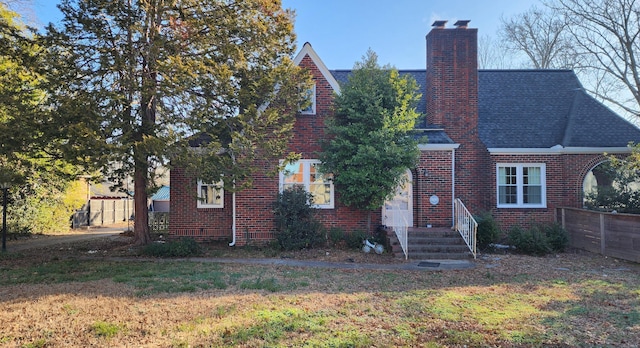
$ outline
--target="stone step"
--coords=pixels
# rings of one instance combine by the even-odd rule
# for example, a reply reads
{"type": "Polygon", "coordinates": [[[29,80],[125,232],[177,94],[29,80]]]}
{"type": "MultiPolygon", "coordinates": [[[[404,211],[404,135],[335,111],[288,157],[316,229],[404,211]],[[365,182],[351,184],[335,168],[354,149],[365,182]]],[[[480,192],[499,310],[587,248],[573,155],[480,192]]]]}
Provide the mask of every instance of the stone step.
{"type": "Polygon", "coordinates": [[[441,244],[462,245],[466,245],[463,239],[459,236],[441,237],[429,237],[425,236],[419,237],[409,237],[407,241],[411,244],[420,244],[418,245],[427,244],[441,244]]]}
{"type": "Polygon", "coordinates": [[[424,245],[409,244],[409,254],[424,252],[435,253],[452,253],[467,252],[469,248],[465,245],[440,245],[436,244],[424,245]]]}
{"type": "MultiPolygon", "coordinates": [[[[461,253],[426,253],[428,252],[420,253],[410,253],[408,258],[414,260],[459,260],[472,258],[471,252],[461,253]]],[[[400,257],[404,258],[404,254],[400,252],[400,256],[396,255],[396,257],[400,257]]]]}
{"type": "MultiPolygon", "coordinates": [[[[457,259],[466,259],[472,257],[466,244],[458,232],[447,227],[419,228],[414,227],[408,229],[408,251],[409,259],[420,259],[425,260],[434,259],[438,260],[457,259]]],[[[405,257],[396,235],[392,230],[387,229],[387,239],[391,247],[391,251],[396,257],[403,258],[405,257]]]]}

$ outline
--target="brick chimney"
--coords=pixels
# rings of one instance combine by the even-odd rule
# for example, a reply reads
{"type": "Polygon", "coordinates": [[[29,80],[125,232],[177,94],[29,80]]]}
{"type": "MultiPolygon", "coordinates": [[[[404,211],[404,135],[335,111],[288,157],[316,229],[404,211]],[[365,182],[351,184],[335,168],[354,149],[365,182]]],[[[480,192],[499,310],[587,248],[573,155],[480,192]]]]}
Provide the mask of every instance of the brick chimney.
{"type": "Polygon", "coordinates": [[[462,199],[472,213],[476,214],[491,208],[491,177],[492,169],[489,152],[479,138],[478,129],[478,80],[477,57],[477,29],[468,28],[469,20],[455,22],[454,28],[445,28],[446,21],[436,21],[426,37],[426,87],[427,121],[428,126],[440,126],[453,141],[461,146],[455,151],[455,197],[462,199]]]}
{"type": "Polygon", "coordinates": [[[452,139],[457,142],[461,141],[460,137],[468,136],[470,132],[477,132],[478,112],[478,83],[477,60],[477,29],[467,29],[468,20],[461,20],[454,23],[455,28],[445,28],[446,21],[435,21],[432,29],[426,37],[427,52],[426,57],[427,78],[426,83],[427,124],[442,126],[452,139]]]}

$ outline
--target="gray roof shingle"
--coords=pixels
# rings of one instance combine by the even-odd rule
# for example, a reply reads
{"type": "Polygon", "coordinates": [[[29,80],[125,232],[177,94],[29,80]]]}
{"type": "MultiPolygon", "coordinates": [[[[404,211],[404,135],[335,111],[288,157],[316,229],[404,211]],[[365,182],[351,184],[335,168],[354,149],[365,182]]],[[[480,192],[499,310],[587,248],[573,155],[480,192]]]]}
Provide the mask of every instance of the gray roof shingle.
{"type": "MultiPolygon", "coordinates": [[[[478,99],[479,124],[478,129],[480,138],[488,148],[548,148],[558,145],[565,147],[624,147],[631,141],[640,143],[640,130],[586,93],[574,72],[570,70],[535,70],[479,70],[478,77],[479,94],[478,99]]],[[[400,74],[411,74],[417,82],[422,97],[417,106],[418,111],[424,113],[426,109],[425,87],[426,77],[426,70],[399,70],[400,74]]],[[[332,70],[333,77],[341,84],[347,81],[351,70],[332,70]]],[[[429,143],[449,143],[450,139],[442,132],[432,132],[429,143]]],[[[426,117],[422,117],[415,127],[421,129],[432,128],[426,122],[426,117]]]]}
{"type": "Polygon", "coordinates": [[[569,70],[479,70],[479,136],[488,148],[547,148],[557,145],[568,147],[624,147],[631,141],[640,141],[640,130],[586,93],[573,71],[569,70]]]}

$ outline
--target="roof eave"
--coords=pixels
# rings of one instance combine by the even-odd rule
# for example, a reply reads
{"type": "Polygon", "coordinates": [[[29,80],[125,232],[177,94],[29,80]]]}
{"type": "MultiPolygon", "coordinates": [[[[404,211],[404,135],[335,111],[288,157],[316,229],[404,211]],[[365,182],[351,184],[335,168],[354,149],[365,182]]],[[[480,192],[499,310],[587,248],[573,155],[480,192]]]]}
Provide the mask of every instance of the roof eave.
{"type": "Polygon", "coordinates": [[[448,151],[452,150],[457,149],[459,148],[460,144],[418,144],[418,149],[421,151],[448,151]]]}
{"type": "Polygon", "coordinates": [[[489,153],[492,155],[552,155],[575,154],[602,154],[606,153],[611,154],[615,153],[620,154],[631,153],[632,149],[628,147],[564,147],[557,145],[550,148],[488,148],[489,153]]]}
{"type": "Polygon", "coordinates": [[[340,87],[338,82],[333,76],[330,71],[311,46],[310,42],[306,42],[300,51],[294,59],[294,63],[299,66],[303,59],[307,55],[310,57],[321,73],[337,94],[340,94],[340,87]]]}

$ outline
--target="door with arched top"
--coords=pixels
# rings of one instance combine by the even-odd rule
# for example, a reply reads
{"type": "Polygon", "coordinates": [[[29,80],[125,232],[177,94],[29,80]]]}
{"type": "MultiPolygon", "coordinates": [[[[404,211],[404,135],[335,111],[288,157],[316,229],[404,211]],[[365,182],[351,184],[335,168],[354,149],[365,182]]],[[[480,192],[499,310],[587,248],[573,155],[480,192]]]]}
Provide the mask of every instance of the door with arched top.
{"type": "Polygon", "coordinates": [[[404,179],[396,189],[396,193],[392,199],[385,202],[382,209],[382,224],[386,226],[401,227],[413,227],[413,197],[412,175],[411,171],[407,168],[404,179]]]}

